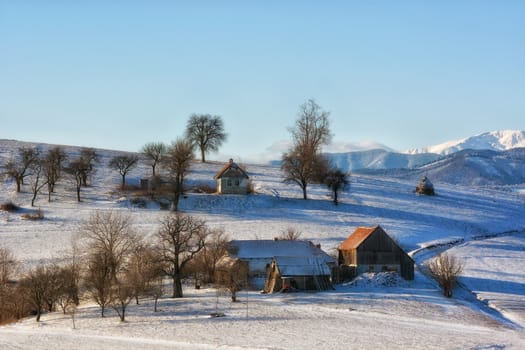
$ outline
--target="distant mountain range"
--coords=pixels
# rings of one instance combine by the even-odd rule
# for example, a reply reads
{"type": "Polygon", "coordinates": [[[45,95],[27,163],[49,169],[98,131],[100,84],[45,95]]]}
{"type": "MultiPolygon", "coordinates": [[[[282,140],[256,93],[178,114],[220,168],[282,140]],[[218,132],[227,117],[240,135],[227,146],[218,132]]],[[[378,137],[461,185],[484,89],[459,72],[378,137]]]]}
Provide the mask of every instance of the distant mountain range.
{"type": "Polygon", "coordinates": [[[515,148],[525,147],[525,131],[519,130],[503,130],[483,133],[478,135],[454,141],[450,141],[440,144],[423,148],[409,150],[405,153],[412,154],[433,153],[443,155],[445,155],[467,149],[482,150],[489,150],[500,151],[509,150],[515,148]]]}
{"type": "Polygon", "coordinates": [[[525,132],[508,130],[484,133],[476,136],[411,151],[404,153],[391,152],[381,149],[366,151],[339,153],[326,153],[335,166],[346,171],[357,172],[379,173],[391,176],[404,177],[414,180],[425,175],[429,176],[433,182],[441,182],[478,185],[509,185],[525,183],[525,132]]]}

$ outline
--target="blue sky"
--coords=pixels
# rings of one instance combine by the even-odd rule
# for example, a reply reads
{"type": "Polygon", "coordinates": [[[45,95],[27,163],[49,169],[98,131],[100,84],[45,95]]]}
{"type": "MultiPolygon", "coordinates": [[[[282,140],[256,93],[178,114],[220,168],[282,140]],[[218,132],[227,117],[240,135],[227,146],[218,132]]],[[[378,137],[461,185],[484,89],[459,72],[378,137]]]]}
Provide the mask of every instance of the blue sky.
{"type": "Polygon", "coordinates": [[[0,1],[0,138],[136,151],[145,143],[155,141],[170,142],[183,134],[186,121],[191,113],[208,113],[222,116],[229,138],[216,157],[251,159],[290,138],[287,128],[295,122],[299,105],[312,97],[325,110],[329,111],[335,143],[379,142],[397,150],[426,146],[494,130],[525,129],[525,1],[160,1],[0,1]]]}

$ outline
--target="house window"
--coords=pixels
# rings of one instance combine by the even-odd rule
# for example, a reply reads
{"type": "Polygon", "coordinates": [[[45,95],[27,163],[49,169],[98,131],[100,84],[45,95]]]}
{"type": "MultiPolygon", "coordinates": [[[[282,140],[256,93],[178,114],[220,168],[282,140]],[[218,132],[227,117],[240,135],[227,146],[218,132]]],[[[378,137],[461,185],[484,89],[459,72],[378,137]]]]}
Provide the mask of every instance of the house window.
{"type": "Polygon", "coordinates": [[[239,186],[240,184],[239,179],[235,179],[235,186],[239,186]]]}
{"type": "Polygon", "coordinates": [[[232,181],[233,180],[229,179],[227,181],[227,186],[230,187],[232,186],[232,181]]]}

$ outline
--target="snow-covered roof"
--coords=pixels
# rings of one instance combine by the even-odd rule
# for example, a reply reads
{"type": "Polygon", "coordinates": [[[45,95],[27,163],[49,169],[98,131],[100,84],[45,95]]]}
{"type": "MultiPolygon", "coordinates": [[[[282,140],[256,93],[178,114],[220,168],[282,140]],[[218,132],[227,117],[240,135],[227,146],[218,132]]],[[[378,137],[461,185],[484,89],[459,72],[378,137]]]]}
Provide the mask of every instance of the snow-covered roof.
{"type": "Polygon", "coordinates": [[[289,257],[277,256],[273,258],[278,268],[280,273],[282,277],[293,276],[309,276],[330,275],[331,271],[325,261],[320,257],[289,257]]]}
{"type": "Polygon", "coordinates": [[[232,240],[229,245],[229,252],[231,256],[237,257],[243,259],[250,259],[265,258],[270,259],[277,256],[300,257],[318,257],[328,263],[334,263],[336,260],[310,241],[300,240],[232,240]]]}
{"type": "Polygon", "coordinates": [[[249,178],[249,177],[245,171],[236,163],[231,158],[230,160],[224,167],[220,169],[214,177],[216,179],[220,179],[226,172],[230,173],[228,170],[233,170],[230,172],[236,177],[240,177],[249,178]]]}

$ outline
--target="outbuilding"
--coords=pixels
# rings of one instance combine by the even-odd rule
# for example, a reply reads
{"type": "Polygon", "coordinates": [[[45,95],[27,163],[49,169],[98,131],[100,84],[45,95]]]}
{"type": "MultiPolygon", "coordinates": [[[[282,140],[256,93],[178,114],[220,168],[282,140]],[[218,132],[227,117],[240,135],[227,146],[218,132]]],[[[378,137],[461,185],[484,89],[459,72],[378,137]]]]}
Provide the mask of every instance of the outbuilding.
{"type": "Polygon", "coordinates": [[[266,293],[300,291],[320,291],[332,288],[331,279],[331,270],[327,264],[321,257],[274,257],[271,264],[267,268],[267,274],[264,291],[266,293]]]}
{"type": "Polygon", "coordinates": [[[374,227],[359,227],[342,243],[338,246],[338,263],[342,270],[350,271],[354,276],[366,272],[383,272],[394,271],[407,280],[414,280],[414,261],[379,225],[374,227]]]}
{"type": "Polygon", "coordinates": [[[305,240],[231,240],[228,246],[228,256],[235,259],[239,259],[246,262],[248,265],[249,282],[252,288],[261,289],[265,288],[268,272],[268,268],[274,262],[274,258],[282,257],[295,258],[316,259],[324,265],[331,269],[336,267],[336,260],[321,249],[320,246],[305,240]]]}

